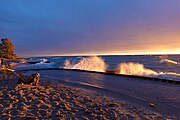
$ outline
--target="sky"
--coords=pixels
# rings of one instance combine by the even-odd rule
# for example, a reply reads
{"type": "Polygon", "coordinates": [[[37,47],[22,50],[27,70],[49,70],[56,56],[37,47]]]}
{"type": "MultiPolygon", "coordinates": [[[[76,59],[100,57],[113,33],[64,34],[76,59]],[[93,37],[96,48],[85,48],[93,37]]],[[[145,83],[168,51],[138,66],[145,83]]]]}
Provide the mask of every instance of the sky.
{"type": "Polygon", "coordinates": [[[15,50],[17,55],[25,56],[52,55],[69,55],[102,54],[129,54],[170,53],[180,53],[180,0],[0,0],[0,38],[9,37],[15,45],[15,50]]]}

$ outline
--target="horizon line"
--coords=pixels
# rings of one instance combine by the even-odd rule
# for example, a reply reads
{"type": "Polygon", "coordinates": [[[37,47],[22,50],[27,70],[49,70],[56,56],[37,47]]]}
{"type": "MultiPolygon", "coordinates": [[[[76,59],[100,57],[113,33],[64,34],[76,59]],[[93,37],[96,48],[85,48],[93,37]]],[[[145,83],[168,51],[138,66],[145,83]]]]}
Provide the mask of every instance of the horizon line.
{"type": "Polygon", "coordinates": [[[97,53],[91,54],[54,54],[40,55],[31,55],[32,57],[35,56],[35,57],[40,56],[107,56],[120,55],[118,56],[123,55],[180,55],[180,52],[149,52],[145,53],[101,53],[97,54],[99,53],[95,54],[97,53]]]}

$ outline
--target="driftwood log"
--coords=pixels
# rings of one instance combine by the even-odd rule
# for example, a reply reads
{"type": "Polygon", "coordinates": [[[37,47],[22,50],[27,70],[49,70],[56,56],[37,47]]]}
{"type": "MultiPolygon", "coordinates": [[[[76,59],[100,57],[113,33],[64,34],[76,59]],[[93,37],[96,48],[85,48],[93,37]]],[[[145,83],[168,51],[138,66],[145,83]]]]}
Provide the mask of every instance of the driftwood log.
{"type": "Polygon", "coordinates": [[[18,80],[18,84],[27,84],[31,85],[36,86],[39,84],[40,78],[40,74],[38,73],[33,74],[29,75],[19,74],[18,80]]]}

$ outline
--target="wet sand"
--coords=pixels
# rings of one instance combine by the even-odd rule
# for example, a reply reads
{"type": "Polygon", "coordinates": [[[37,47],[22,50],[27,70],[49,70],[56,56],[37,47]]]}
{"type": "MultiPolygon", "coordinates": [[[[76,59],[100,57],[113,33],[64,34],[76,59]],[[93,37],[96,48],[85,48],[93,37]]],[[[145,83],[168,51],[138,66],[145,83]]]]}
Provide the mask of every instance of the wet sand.
{"type": "Polygon", "coordinates": [[[172,116],[166,116],[159,113],[146,110],[142,108],[131,106],[123,102],[114,100],[108,97],[98,94],[98,92],[66,85],[55,83],[49,82],[51,81],[41,79],[41,82],[39,86],[33,86],[17,84],[17,77],[13,75],[3,76],[1,74],[0,79],[0,119],[6,119],[10,118],[15,119],[86,119],[84,120],[93,119],[113,119],[111,120],[120,119],[150,119],[148,120],[157,119],[165,119],[163,118],[172,119],[179,119],[172,116]]]}

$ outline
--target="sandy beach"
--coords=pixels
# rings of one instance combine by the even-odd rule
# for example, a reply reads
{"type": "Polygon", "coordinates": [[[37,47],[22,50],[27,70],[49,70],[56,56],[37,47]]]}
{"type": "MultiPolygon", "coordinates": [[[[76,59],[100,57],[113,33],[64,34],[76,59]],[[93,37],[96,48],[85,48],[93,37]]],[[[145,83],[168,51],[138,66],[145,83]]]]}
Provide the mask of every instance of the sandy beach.
{"type": "Polygon", "coordinates": [[[65,85],[61,84],[54,84],[46,80],[41,80],[40,86],[33,86],[27,85],[17,84],[17,76],[11,75],[5,76],[1,75],[0,82],[0,119],[75,119],[89,120],[96,119],[101,120],[109,119],[113,120],[124,119],[146,119],[150,120],[155,119],[178,119],[172,116],[165,116],[155,112],[150,112],[150,111],[132,106],[120,101],[115,101],[108,97],[99,95],[96,91],[92,91],[65,85]]]}

